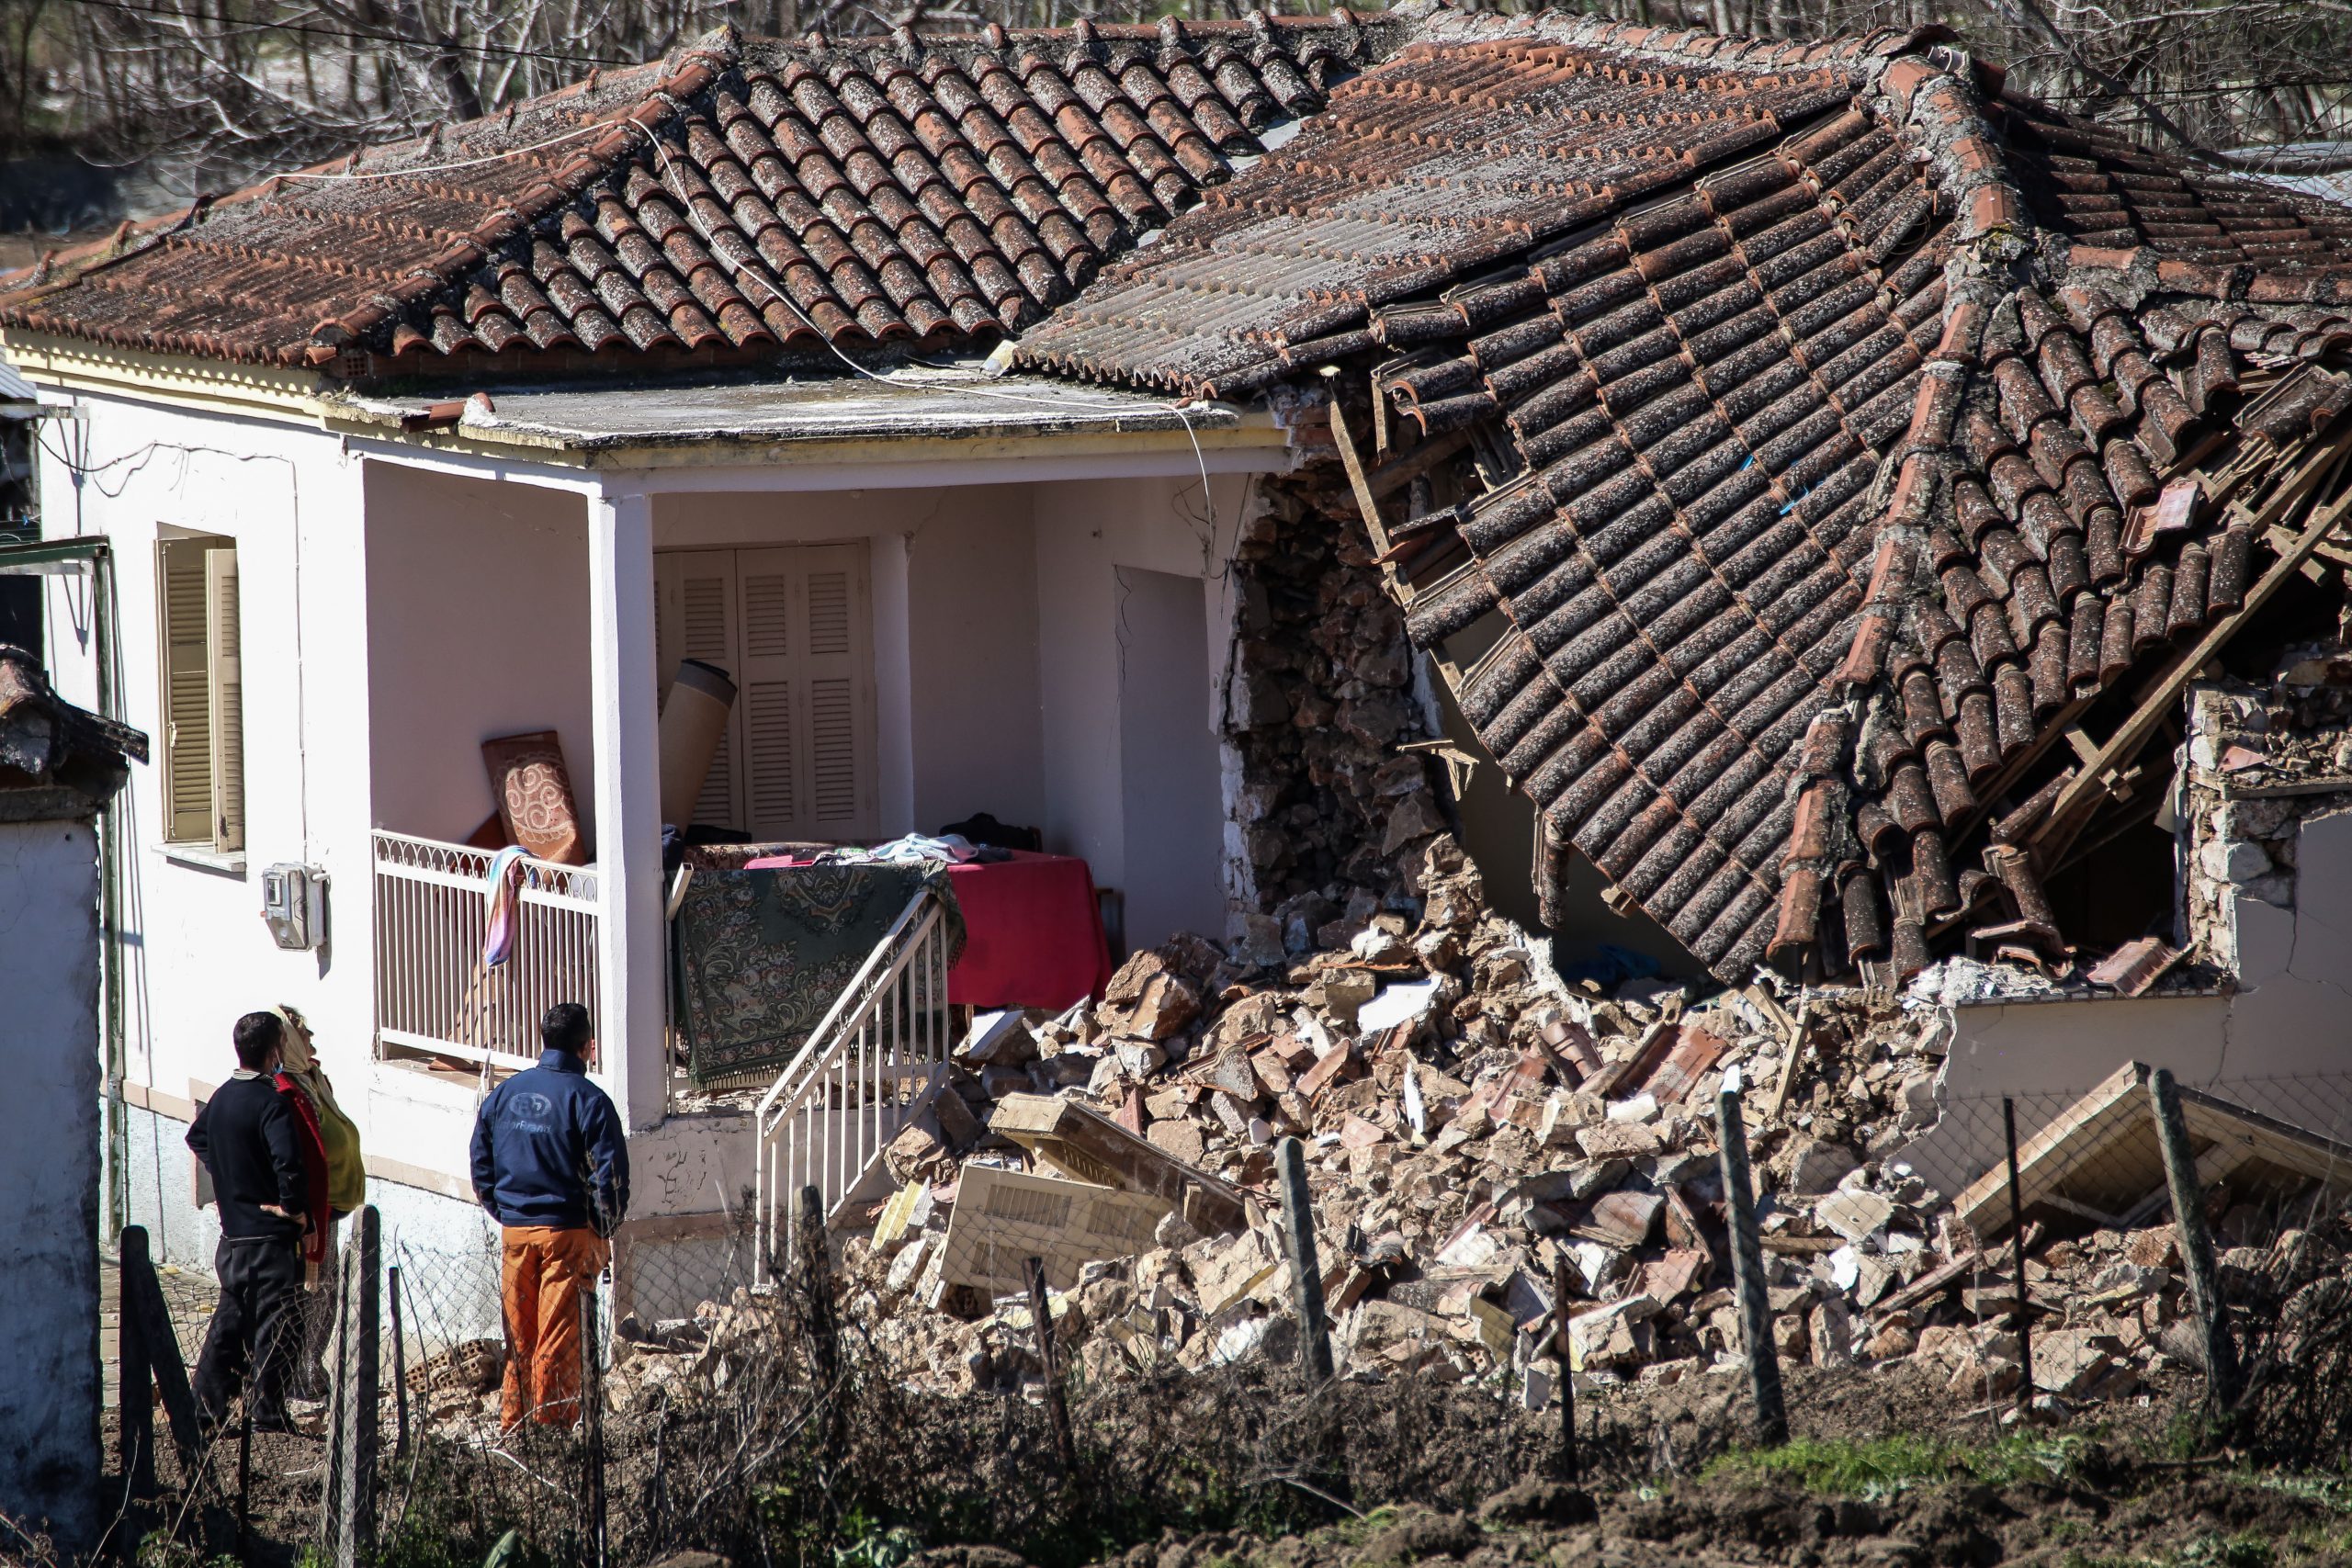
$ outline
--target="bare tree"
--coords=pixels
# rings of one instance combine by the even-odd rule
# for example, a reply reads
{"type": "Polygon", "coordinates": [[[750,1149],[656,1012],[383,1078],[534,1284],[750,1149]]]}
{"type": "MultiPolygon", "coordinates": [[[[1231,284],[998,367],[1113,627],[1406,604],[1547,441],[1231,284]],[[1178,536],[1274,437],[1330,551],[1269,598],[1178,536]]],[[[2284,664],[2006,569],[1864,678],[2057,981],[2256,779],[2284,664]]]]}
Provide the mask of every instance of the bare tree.
{"type": "MultiPolygon", "coordinates": [[[[336,156],[357,145],[413,136],[549,91],[594,69],[650,59],[727,20],[756,32],[861,34],[909,24],[946,31],[1065,25],[1078,17],[1146,21],[1172,11],[1196,18],[1240,14],[1249,0],[0,0],[0,157],[46,131],[107,161],[147,161],[176,172],[179,186],[219,190],[269,168],[336,156]]],[[[2007,62],[2018,85],[2153,143],[2171,144],[2212,165],[2300,173],[2351,166],[2352,100],[2352,0],[1987,0],[1958,12],[1920,0],[1582,0],[1582,8],[1632,21],[1812,38],[1942,20],[1956,26],[1969,46],[2007,62]]],[[[1464,0],[1489,8],[1531,9],[1531,0],[1464,0]]]]}

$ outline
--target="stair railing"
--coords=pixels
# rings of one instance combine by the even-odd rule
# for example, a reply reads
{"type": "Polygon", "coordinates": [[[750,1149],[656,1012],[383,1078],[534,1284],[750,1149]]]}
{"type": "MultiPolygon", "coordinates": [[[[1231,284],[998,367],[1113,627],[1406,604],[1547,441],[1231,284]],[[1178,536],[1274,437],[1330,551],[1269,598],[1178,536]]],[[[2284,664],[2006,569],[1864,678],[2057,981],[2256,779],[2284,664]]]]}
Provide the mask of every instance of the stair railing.
{"type": "Polygon", "coordinates": [[[939,898],[928,887],[915,894],[756,1109],[759,1222],[758,1278],[764,1283],[793,1257],[803,1187],[818,1188],[828,1224],[866,1185],[889,1145],[937,1092],[950,1048],[947,993],[948,950],[944,913],[939,898]]]}

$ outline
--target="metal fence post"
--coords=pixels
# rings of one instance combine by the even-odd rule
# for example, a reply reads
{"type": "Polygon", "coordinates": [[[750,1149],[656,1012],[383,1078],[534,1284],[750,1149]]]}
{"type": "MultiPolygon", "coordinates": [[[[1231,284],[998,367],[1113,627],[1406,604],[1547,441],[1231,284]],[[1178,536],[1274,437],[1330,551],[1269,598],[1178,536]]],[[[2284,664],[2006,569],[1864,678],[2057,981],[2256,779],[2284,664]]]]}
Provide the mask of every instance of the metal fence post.
{"type": "Polygon", "coordinates": [[[2013,1100],[2005,1096],[2002,1102],[2006,1144],[2015,1307],[2022,1378],[2019,1410],[2028,1418],[2033,1410],[2034,1389],[2030,1303],[2026,1278],[2025,1241],[2015,1114],[2013,1100]]]}
{"type": "Polygon", "coordinates": [[[380,1223],[377,1210],[370,1204],[359,1210],[353,1244],[345,1251],[339,1392],[340,1487],[332,1556],[336,1568],[355,1568],[373,1554],[375,1540],[374,1511],[379,1438],[379,1359],[380,1223]]]}
{"type": "Polygon", "coordinates": [[[2198,1316],[2205,1349],[2209,1392],[2221,1411],[2234,1410],[2241,1393],[2240,1371],[2219,1287],[2212,1244],[2204,1212],[2202,1189],[2197,1175],[2174,1077],[2168,1069],[2156,1068],[2150,1077],[2149,1087],[2175,1216],[2177,1235],[2187,1274],[2192,1306],[2198,1316]]]}
{"type": "Polygon", "coordinates": [[[1302,1359],[1310,1378],[1318,1385],[1331,1382],[1335,1372],[1302,1145],[1296,1137],[1287,1135],[1277,1143],[1276,1152],[1284,1211],[1287,1247],[1300,1323],[1302,1359]]]}
{"type": "Polygon", "coordinates": [[[1761,1442],[1776,1446],[1787,1441],[1787,1422],[1764,1274],[1764,1265],[1756,1216],[1748,1154],[1736,1080],[1724,1085],[1718,1096],[1721,1166],[1728,1213],[1736,1291],[1756,1414],[1757,1435],[1761,1442]]]}

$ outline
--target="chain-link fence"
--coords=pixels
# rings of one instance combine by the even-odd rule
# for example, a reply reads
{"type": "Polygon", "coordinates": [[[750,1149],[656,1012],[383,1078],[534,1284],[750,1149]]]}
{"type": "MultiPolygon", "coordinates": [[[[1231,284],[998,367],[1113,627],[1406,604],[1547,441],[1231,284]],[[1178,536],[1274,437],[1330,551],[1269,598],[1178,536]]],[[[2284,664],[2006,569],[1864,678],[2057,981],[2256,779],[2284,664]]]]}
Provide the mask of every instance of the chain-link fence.
{"type": "Polygon", "coordinates": [[[2279,1304],[2340,1264],[2352,1239],[2342,1216],[2352,1191],[2352,1075],[2224,1078],[2171,1086],[2177,1138],[2170,1154],[2149,1070],[2135,1063],[2085,1089],[1955,1099],[1942,1105],[1937,1124],[1902,1154],[1896,1169],[1937,1215],[1939,1251],[1908,1258],[1863,1257],[1858,1301],[1873,1333],[1939,1352],[1951,1369],[1951,1388],[1996,1422],[2017,1419],[2034,1404],[2052,1413],[2144,1392],[2160,1371],[2186,1367],[2199,1374],[2208,1404],[2252,1407],[2274,1393],[2281,1368],[2328,1349],[2332,1326],[2290,1345],[2280,1336],[2279,1304]],[[2180,1179],[2196,1191],[2194,1224],[2182,1225],[2173,1199],[2180,1179]],[[2217,1378],[2213,1324],[2228,1339],[2217,1378]]]}
{"type": "MultiPolygon", "coordinates": [[[[367,1531],[385,1558],[474,1562],[509,1528],[554,1562],[638,1562],[692,1547],[758,1561],[831,1559],[838,1549],[911,1544],[910,1515],[935,1539],[993,1541],[1069,1560],[1159,1531],[1321,1522],[1361,1499],[1413,1497],[1461,1506],[1528,1475],[1559,1474],[1563,1454],[1551,1319],[1468,1313],[1463,1332],[1517,1336],[1510,1354],[1473,1362],[1439,1340],[1341,1348],[1340,1379],[1309,1381],[1286,1287],[1241,1312],[1204,1312],[1205,1280],[1172,1299],[1147,1262],[1053,1280],[1054,1382],[1066,1394],[1067,1448],[1047,1408],[1046,1357],[1025,1292],[998,1286],[924,1303],[923,1269],[949,1241],[934,1225],[888,1250],[864,1242],[756,1269],[749,1210],[728,1221],[641,1224],[596,1283],[581,1331],[588,1371],[578,1420],[508,1422],[499,1242],[456,1246],[388,1228],[380,1242],[378,1451],[367,1531]]],[[[1944,1416],[1993,1432],[2210,1377],[2191,1239],[2175,1221],[2164,1145],[2147,1080],[2132,1071],[2085,1089],[1951,1100],[1927,1135],[1849,1190],[1806,1203],[1837,1235],[1783,1224],[1797,1209],[1768,1192],[1759,1207],[1774,1333],[1810,1315],[1813,1331],[1780,1354],[1826,1367],[1907,1360],[1950,1391],[1944,1416]]],[[[2178,1086],[2179,1121],[2223,1323],[2240,1366],[2236,1440],[2301,1463],[2352,1455],[2351,1075],[2178,1086]]],[[[158,1414],[153,1495],[122,1528],[209,1555],[249,1537],[334,1553],[334,1522],[321,1503],[346,1423],[298,1402],[299,1434],[255,1436],[242,1483],[235,1419],[184,1461],[158,1414]]],[[[1623,1479],[1704,1456],[1657,1457],[1649,1379],[1577,1373],[1585,1478],[1623,1479]]],[[[967,1250],[989,1266],[1038,1250],[1021,1216],[972,1204],[967,1250]]],[[[211,1302],[209,1281],[168,1272],[162,1281],[175,1339],[192,1362],[211,1302]]],[[[1736,1441],[1743,1381],[1702,1380],[1735,1414],[1704,1441],[1736,1441]]],[[[1791,1424],[1803,1432],[1818,1382],[1791,1384],[1791,1424]]],[[[1702,1319],[1721,1277],[1693,1280],[1687,1310],[1702,1319]]],[[[1712,1230],[1703,1174],[1683,1171],[1684,1189],[1712,1230]]],[[[1343,1247],[1344,1219],[1320,1238],[1328,1260],[1343,1247]]]]}

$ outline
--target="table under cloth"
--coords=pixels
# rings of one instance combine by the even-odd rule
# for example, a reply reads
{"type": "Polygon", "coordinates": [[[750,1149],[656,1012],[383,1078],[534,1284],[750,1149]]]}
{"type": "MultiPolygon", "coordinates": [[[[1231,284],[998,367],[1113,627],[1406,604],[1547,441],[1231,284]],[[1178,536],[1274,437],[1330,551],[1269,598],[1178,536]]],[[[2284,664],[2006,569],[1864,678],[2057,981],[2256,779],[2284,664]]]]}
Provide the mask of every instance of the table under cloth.
{"type": "MultiPolygon", "coordinates": [[[[1078,857],[1010,851],[1010,859],[949,864],[948,874],[965,924],[965,948],[949,973],[949,1001],[979,1008],[1022,1007],[1060,1011],[1084,998],[1101,996],[1113,972],[1089,864],[1078,857]]],[[[788,857],[752,859],[746,870],[784,869],[806,863],[788,857]]]]}

